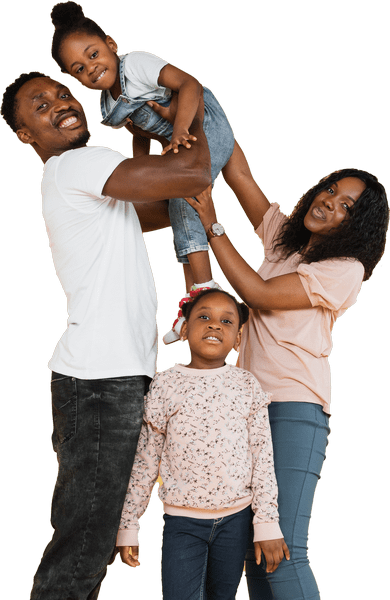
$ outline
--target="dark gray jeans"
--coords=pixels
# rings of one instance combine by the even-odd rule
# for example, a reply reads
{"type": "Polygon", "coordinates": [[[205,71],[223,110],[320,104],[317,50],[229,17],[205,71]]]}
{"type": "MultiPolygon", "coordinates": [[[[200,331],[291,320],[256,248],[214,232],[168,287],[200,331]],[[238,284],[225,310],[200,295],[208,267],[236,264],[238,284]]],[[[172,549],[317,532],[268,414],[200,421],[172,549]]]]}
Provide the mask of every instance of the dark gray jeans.
{"type": "Polygon", "coordinates": [[[52,439],[59,463],[59,469],[52,502],[51,522],[55,531],[52,539],[46,548],[34,579],[31,600],[95,600],[113,553],[123,504],[131,472],[142,420],[144,398],[151,379],[145,376],[131,376],[94,380],[83,380],[59,374],[53,372],[51,385],[54,428],[52,439]]]}

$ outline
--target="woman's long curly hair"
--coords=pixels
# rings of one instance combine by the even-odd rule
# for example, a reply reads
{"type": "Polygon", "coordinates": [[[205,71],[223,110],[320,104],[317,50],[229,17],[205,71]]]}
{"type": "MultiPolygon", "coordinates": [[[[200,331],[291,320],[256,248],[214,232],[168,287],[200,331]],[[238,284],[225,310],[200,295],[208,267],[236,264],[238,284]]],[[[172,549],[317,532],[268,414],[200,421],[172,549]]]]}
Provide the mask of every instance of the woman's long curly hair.
{"type": "Polygon", "coordinates": [[[90,19],[85,17],[81,6],[72,1],[56,4],[52,10],[51,15],[52,21],[55,27],[52,44],[52,56],[64,73],[68,73],[61,57],[61,47],[63,42],[70,34],[82,32],[92,36],[99,36],[104,42],[107,37],[105,33],[95,22],[90,19]]]}
{"type": "Polygon", "coordinates": [[[387,231],[389,219],[389,209],[385,189],[378,181],[376,177],[367,172],[355,169],[344,169],[330,174],[313,187],[302,197],[281,229],[280,234],[274,242],[274,252],[277,248],[281,257],[286,258],[306,246],[312,233],[304,227],[304,219],[315,197],[334,183],[346,177],[356,177],[365,183],[366,187],[349,212],[350,218],[345,220],[333,233],[323,236],[319,241],[302,254],[302,262],[309,263],[335,258],[353,258],[358,260],[363,264],[365,271],[364,280],[368,280],[384,252],[387,231]]]}

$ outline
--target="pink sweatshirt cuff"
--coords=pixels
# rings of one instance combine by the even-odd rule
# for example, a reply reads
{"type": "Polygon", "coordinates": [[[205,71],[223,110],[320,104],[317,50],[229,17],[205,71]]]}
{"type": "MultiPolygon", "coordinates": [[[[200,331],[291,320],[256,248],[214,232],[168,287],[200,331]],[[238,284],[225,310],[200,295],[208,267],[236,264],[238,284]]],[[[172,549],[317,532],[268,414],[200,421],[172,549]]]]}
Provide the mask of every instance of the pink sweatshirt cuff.
{"type": "Polygon", "coordinates": [[[138,537],[138,530],[134,529],[125,529],[123,530],[119,530],[117,535],[116,544],[118,546],[139,546],[138,537]]]}
{"type": "Polygon", "coordinates": [[[258,524],[254,524],[254,537],[253,541],[264,541],[283,538],[283,534],[278,523],[262,523],[258,524]]]}

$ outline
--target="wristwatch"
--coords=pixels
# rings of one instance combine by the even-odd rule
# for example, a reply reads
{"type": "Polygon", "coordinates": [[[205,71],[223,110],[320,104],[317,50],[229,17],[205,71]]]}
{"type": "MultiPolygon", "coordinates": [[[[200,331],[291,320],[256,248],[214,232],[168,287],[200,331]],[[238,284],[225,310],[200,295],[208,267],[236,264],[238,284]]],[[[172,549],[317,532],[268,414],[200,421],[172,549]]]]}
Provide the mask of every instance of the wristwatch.
{"type": "Polygon", "coordinates": [[[206,232],[207,238],[209,241],[214,237],[219,237],[225,234],[225,230],[223,226],[219,223],[216,222],[211,225],[210,229],[206,232]]]}

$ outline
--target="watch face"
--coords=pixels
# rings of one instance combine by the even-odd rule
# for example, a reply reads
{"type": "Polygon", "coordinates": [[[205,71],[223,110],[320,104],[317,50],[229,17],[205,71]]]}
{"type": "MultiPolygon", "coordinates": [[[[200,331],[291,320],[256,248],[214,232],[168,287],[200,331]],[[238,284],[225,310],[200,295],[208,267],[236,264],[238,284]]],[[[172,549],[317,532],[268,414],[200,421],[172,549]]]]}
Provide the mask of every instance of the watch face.
{"type": "Polygon", "coordinates": [[[220,236],[224,234],[225,232],[224,228],[221,224],[217,223],[214,223],[211,228],[214,235],[216,236],[220,236]]]}

